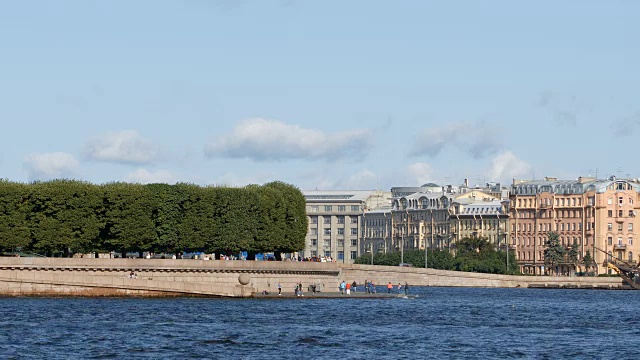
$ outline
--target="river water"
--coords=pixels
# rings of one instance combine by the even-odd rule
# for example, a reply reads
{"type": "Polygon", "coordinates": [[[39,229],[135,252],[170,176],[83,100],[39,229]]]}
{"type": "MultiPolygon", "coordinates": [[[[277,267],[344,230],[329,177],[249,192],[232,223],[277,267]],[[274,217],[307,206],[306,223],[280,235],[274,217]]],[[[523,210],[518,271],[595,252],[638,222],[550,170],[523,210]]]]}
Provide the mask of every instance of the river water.
{"type": "Polygon", "coordinates": [[[161,299],[131,298],[0,298],[0,358],[5,359],[131,359],[187,358],[234,359],[276,358],[423,359],[485,359],[508,358],[541,359],[628,359],[637,357],[637,346],[640,342],[640,291],[437,288],[411,288],[417,298],[369,299],[312,299],[308,294],[305,298],[269,299],[205,299],[201,298],[161,299]]]}

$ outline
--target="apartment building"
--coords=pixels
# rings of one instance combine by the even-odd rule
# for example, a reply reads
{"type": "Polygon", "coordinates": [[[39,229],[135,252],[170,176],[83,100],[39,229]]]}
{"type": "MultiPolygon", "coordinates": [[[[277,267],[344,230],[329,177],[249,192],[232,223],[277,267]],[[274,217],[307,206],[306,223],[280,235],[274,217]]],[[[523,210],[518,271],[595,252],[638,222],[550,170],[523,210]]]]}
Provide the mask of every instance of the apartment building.
{"type": "Polygon", "coordinates": [[[372,251],[382,253],[415,249],[423,249],[427,246],[431,249],[454,249],[457,241],[466,236],[484,236],[497,245],[501,238],[504,243],[510,230],[508,222],[509,215],[508,200],[503,201],[491,195],[473,188],[448,186],[440,187],[434,184],[427,184],[417,188],[392,188],[392,194],[402,195],[392,198],[392,207],[365,213],[364,221],[363,251],[372,251]],[[430,189],[426,192],[410,192],[417,189],[430,189]],[[432,190],[442,190],[439,192],[427,192],[432,190]]]}
{"type": "Polygon", "coordinates": [[[328,258],[344,263],[352,263],[361,253],[361,244],[360,244],[363,215],[366,211],[388,206],[391,193],[377,190],[371,191],[356,190],[352,191],[340,191],[334,190],[322,191],[314,190],[312,191],[303,191],[306,201],[306,210],[309,222],[309,227],[305,241],[306,245],[302,256],[306,258],[328,258]]]}
{"type": "MultiPolygon", "coordinates": [[[[614,177],[604,180],[581,177],[576,180],[559,180],[555,178],[534,181],[514,180],[511,191],[511,226],[513,230],[510,240],[515,249],[522,272],[532,274],[545,274],[544,252],[549,231],[556,231],[559,235],[560,243],[568,249],[575,243],[579,248],[577,271],[587,270],[582,261],[588,250],[597,265],[595,269],[598,273],[607,272],[606,261],[607,256],[635,263],[638,259],[638,242],[635,231],[640,225],[637,215],[640,190],[640,184],[627,180],[619,180],[614,177]]],[[[560,264],[554,272],[567,274],[574,270],[574,264],[560,264]]]]}

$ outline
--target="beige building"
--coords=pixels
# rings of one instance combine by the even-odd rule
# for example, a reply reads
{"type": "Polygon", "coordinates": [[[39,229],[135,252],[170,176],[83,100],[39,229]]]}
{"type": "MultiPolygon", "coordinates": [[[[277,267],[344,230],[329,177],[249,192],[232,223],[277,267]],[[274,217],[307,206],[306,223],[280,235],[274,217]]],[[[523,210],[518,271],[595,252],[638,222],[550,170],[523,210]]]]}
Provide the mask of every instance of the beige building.
{"type": "MultiPolygon", "coordinates": [[[[392,207],[368,212],[364,216],[364,232],[361,253],[372,251],[380,253],[403,251],[417,249],[455,249],[455,243],[464,237],[483,236],[498,246],[500,240],[504,242],[510,230],[509,223],[508,200],[503,201],[482,191],[467,187],[453,188],[449,186],[442,188],[432,184],[426,184],[422,188],[429,186],[432,189],[444,189],[444,192],[417,192],[408,194],[412,190],[421,188],[393,188],[392,192],[402,196],[392,198],[392,207]]],[[[500,190],[494,193],[501,196],[500,190]]]]}
{"type": "Polygon", "coordinates": [[[314,190],[312,191],[303,191],[306,201],[306,210],[309,222],[309,227],[306,238],[306,244],[302,257],[309,258],[328,258],[343,263],[352,263],[361,253],[361,232],[364,213],[369,210],[379,208],[389,204],[390,192],[376,190],[370,191],[355,190],[351,191],[340,191],[334,190],[322,191],[314,190]]]}
{"type": "MultiPolygon", "coordinates": [[[[514,182],[511,192],[511,225],[513,230],[510,240],[515,249],[523,273],[538,274],[545,274],[544,252],[546,248],[547,234],[551,231],[557,232],[561,244],[568,250],[575,242],[578,246],[578,262],[575,271],[585,271],[586,268],[582,261],[588,251],[597,264],[596,270],[599,274],[607,272],[606,263],[607,254],[618,259],[634,263],[638,262],[639,246],[635,233],[640,225],[637,216],[640,185],[634,182],[612,178],[605,180],[582,177],[576,180],[559,180],[552,178],[534,181],[519,180],[514,182]]],[[[558,265],[554,272],[568,274],[574,270],[574,265],[565,263],[558,265]]]]}

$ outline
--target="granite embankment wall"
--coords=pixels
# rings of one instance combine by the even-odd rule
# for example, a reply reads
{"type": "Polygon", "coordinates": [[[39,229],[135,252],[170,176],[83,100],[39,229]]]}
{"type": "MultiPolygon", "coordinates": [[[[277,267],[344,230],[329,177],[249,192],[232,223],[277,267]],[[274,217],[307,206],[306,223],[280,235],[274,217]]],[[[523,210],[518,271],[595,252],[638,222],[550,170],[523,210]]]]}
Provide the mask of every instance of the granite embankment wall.
{"type": "Polygon", "coordinates": [[[373,281],[378,285],[408,283],[414,286],[512,287],[563,287],[586,288],[623,288],[621,278],[524,276],[509,276],[458,272],[429,269],[358,265],[349,265],[334,263],[236,261],[152,259],[77,259],[55,258],[15,258],[1,257],[0,262],[0,295],[18,296],[29,295],[58,296],[196,296],[249,297],[265,290],[272,292],[277,291],[277,283],[282,284],[283,292],[292,293],[297,282],[302,282],[305,291],[312,282],[318,285],[319,290],[326,292],[336,292],[341,281],[362,283],[366,280],[373,281]],[[132,271],[136,273],[136,278],[128,277],[132,271]]]}

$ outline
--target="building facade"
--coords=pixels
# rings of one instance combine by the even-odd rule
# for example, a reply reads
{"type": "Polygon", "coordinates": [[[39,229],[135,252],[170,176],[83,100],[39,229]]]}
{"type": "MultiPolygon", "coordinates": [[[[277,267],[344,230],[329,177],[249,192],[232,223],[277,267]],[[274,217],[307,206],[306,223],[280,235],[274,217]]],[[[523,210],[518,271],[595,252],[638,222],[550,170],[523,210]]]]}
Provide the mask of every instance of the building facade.
{"type": "Polygon", "coordinates": [[[325,191],[312,190],[314,191],[303,191],[306,201],[306,210],[308,218],[309,226],[305,242],[306,245],[302,256],[306,258],[314,258],[345,263],[352,263],[361,253],[361,237],[363,225],[363,216],[366,211],[388,205],[391,193],[382,191],[337,191],[333,190],[325,191]]]}
{"type": "Polygon", "coordinates": [[[520,180],[514,182],[511,191],[511,224],[513,231],[510,240],[515,249],[522,272],[537,275],[549,273],[569,274],[573,271],[595,270],[598,274],[607,272],[606,264],[607,256],[637,264],[639,246],[636,232],[640,224],[637,216],[640,185],[631,181],[612,178],[605,180],[581,177],[576,180],[559,180],[555,178],[533,181],[520,180]],[[576,264],[565,263],[554,266],[554,269],[545,269],[544,252],[550,231],[558,232],[560,244],[568,250],[574,243],[578,246],[578,260],[576,264]],[[587,252],[595,261],[595,267],[588,269],[583,260],[587,252]]]}

